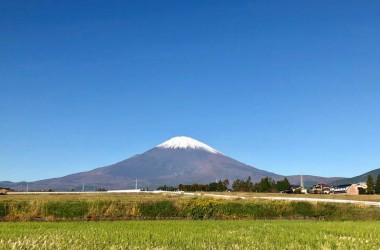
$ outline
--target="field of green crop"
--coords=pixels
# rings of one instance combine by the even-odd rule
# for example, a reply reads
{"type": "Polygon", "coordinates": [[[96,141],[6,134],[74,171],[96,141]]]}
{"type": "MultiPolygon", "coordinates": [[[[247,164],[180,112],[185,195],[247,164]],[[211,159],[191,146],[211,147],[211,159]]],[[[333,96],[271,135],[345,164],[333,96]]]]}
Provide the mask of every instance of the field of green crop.
{"type": "Polygon", "coordinates": [[[97,222],[4,222],[0,223],[0,249],[379,249],[380,243],[380,222],[348,222],[296,221],[271,220],[273,221],[257,220],[223,221],[210,220],[206,221],[185,221],[131,221],[97,222]]]}

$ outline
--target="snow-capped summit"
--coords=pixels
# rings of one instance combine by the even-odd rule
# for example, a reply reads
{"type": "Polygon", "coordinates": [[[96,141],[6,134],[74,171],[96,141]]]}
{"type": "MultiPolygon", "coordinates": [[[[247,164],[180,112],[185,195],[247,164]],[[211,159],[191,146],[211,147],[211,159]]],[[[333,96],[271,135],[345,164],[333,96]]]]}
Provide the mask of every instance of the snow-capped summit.
{"type": "Polygon", "coordinates": [[[172,149],[194,149],[207,151],[215,154],[219,154],[220,152],[209,146],[201,142],[189,137],[183,136],[179,136],[170,139],[161,144],[155,147],[161,148],[172,149]]]}

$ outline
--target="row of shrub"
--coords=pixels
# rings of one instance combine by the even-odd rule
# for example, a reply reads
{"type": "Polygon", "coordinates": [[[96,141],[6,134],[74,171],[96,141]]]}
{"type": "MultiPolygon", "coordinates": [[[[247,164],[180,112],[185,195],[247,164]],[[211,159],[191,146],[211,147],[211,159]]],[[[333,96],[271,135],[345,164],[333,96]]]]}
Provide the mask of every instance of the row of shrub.
{"type": "Polygon", "coordinates": [[[99,200],[95,201],[81,200],[45,201],[6,201],[0,202],[0,220],[6,221],[55,220],[97,220],[160,219],[301,219],[346,220],[380,220],[380,208],[350,205],[344,204],[322,203],[312,203],[300,201],[295,202],[281,201],[255,200],[246,201],[240,200],[226,200],[198,197],[186,199],[165,200],[134,202],[128,202],[121,200],[99,200]]]}

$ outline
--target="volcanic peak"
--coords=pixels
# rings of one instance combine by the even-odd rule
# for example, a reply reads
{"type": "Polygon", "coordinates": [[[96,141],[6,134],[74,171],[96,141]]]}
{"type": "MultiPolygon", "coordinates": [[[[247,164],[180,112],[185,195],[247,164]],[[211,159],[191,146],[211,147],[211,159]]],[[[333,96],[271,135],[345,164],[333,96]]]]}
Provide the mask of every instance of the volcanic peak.
{"type": "Polygon", "coordinates": [[[201,150],[216,154],[220,154],[220,152],[209,146],[201,142],[189,137],[183,136],[178,136],[170,139],[155,147],[158,147],[156,148],[175,149],[190,149],[201,150]]]}

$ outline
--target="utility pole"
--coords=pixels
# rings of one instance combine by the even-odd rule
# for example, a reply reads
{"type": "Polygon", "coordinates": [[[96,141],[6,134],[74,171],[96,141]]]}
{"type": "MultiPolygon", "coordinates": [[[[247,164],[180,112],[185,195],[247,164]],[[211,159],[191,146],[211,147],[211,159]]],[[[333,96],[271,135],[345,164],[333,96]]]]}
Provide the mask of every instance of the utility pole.
{"type": "Polygon", "coordinates": [[[84,184],[82,184],[82,192],[84,192],[85,188],[84,189],[84,184]]]}
{"type": "Polygon", "coordinates": [[[137,179],[136,177],[135,188],[137,191],[137,179]]]}
{"type": "Polygon", "coordinates": [[[27,188],[26,192],[29,192],[29,184],[27,182],[27,188]]]}

